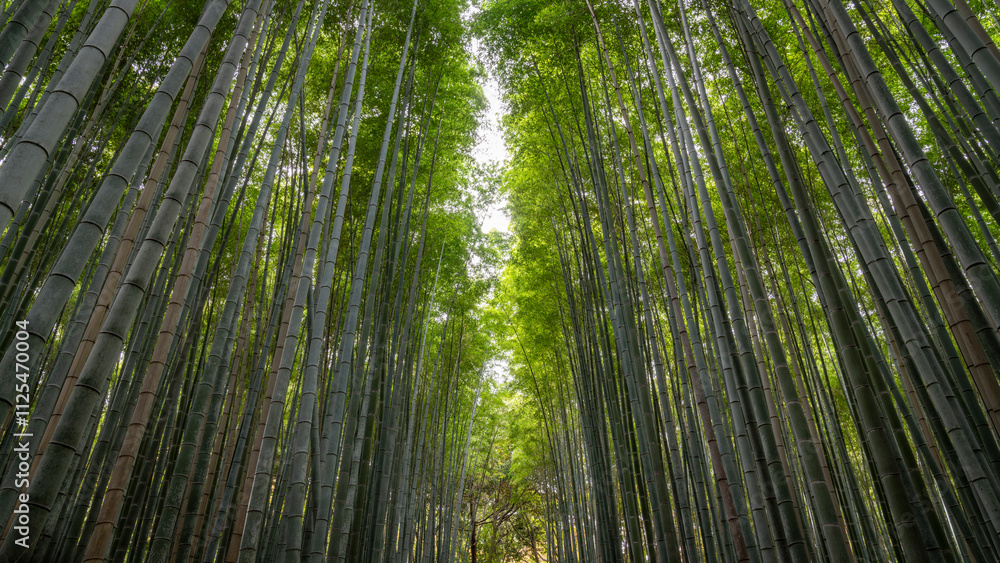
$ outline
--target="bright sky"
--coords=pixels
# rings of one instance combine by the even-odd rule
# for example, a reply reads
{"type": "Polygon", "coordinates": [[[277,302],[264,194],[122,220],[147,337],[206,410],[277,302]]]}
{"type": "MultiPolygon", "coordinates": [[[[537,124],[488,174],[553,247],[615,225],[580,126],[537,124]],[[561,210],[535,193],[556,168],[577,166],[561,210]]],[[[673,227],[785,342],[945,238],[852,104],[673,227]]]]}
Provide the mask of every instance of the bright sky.
{"type": "MultiPolygon", "coordinates": [[[[482,84],[483,90],[488,102],[487,117],[487,122],[482,125],[480,141],[474,149],[473,154],[477,161],[482,164],[490,162],[505,162],[509,155],[501,133],[500,120],[504,110],[500,95],[499,85],[493,76],[488,76],[486,82],[482,84]]],[[[484,220],[482,228],[485,233],[494,230],[504,232],[509,232],[510,218],[503,209],[507,202],[503,200],[484,210],[480,210],[480,217],[484,220]]],[[[479,59],[480,53],[480,44],[477,38],[473,38],[471,45],[472,54],[479,59]]],[[[477,8],[473,8],[463,16],[468,20],[474,13],[477,8]]]]}
{"type": "MultiPolygon", "coordinates": [[[[502,137],[499,121],[503,114],[503,103],[500,97],[499,85],[493,76],[488,76],[486,83],[481,85],[488,101],[487,122],[481,131],[483,138],[476,148],[474,155],[479,162],[484,163],[490,161],[505,161],[508,156],[506,145],[502,137]]],[[[477,40],[473,41],[473,52],[478,56],[479,45],[477,40]]]]}
{"type": "MultiPolygon", "coordinates": [[[[488,104],[486,122],[481,125],[479,141],[473,151],[474,158],[481,164],[492,162],[503,163],[508,160],[509,154],[501,133],[500,120],[505,110],[500,95],[499,85],[494,77],[488,75],[486,81],[481,85],[488,104]]],[[[506,199],[502,199],[495,204],[479,211],[478,216],[483,221],[482,228],[483,232],[497,231],[510,233],[510,218],[505,211],[506,199]]],[[[502,354],[488,363],[486,375],[496,384],[501,384],[510,380],[511,376],[508,359],[502,354]]],[[[480,42],[473,37],[470,49],[474,57],[480,58],[480,42]]],[[[463,15],[463,19],[470,20],[478,9],[478,5],[472,5],[463,15]]]]}
{"type": "MultiPolygon", "coordinates": [[[[508,157],[508,152],[500,130],[499,119],[502,114],[502,102],[500,98],[499,87],[492,75],[483,86],[489,105],[488,112],[488,121],[482,131],[482,138],[474,150],[474,156],[482,164],[490,161],[505,162],[508,157]]],[[[510,219],[504,209],[507,200],[502,200],[485,210],[485,218],[482,229],[486,232],[496,230],[509,233],[510,219]]]]}

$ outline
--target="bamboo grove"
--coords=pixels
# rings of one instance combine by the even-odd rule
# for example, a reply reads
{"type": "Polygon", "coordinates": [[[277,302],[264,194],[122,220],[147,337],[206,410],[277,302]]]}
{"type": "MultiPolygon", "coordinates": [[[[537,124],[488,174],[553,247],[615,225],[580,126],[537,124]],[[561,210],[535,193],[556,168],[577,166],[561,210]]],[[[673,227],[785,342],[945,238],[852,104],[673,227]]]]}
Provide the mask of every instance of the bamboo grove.
{"type": "Polygon", "coordinates": [[[0,473],[0,561],[603,561],[1000,561],[1000,50],[1000,5],[974,0],[558,0],[0,0],[0,473]],[[507,109],[501,127],[512,156],[498,165],[475,156],[487,122],[486,77],[497,80],[507,109]],[[506,204],[512,232],[484,232],[485,210],[506,204]]]}
{"type": "Polygon", "coordinates": [[[535,388],[551,461],[553,557],[570,561],[990,561],[1000,559],[998,424],[998,197],[996,5],[931,0],[735,2],[520,2],[499,0],[489,4],[477,22],[509,99],[508,138],[515,152],[505,178],[517,239],[507,272],[519,333],[511,349],[525,389],[535,388]]]}
{"type": "Polygon", "coordinates": [[[473,307],[489,284],[468,262],[481,242],[473,203],[482,186],[470,183],[475,128],[484,104],[464,34],[459,5],[273,0],[182,2],[28,2],[5,2],[4,142],[0,176],[3,237],[3,374],[9,389],[32,398],[29,413],[13,393],[3,395],[2,561],[203,560],[388,560],[448,556],[458,549],[464,468],[486,346],[473,307]]]}

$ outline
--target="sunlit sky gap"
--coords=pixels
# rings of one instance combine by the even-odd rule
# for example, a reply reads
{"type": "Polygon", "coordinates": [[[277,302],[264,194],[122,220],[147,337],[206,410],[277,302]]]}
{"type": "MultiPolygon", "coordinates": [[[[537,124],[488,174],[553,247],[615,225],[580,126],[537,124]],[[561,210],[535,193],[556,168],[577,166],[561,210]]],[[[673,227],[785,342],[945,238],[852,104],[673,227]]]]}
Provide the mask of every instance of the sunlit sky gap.
{"type": "MultiPolygon", "coordinates": [[[[487,80],[482,85],[488,104],[487,119],[480,129],[480,138],[473,152],[474,157],[480,165],[491,162],[504,163],[508,158],[509,154],[501,132],[500,119],[504,111],[503,103],[501,99],[499,85],[493,75],[487,75],[487,80]]],[[[494,230],[509,233],[510,219],[505,210],[506,199],[501,199],[496,203],[483,210],[479,210],[479,217],[483,220],[482,231],[487,232],[494,230]]],[[[473,55],[480,61],[480,43],[478,38],[472,38],[470,49],[473,55]]],[[[470,20],[478,11],[478,6],[471,6],[463,15],[463,19],[470,20]]]]}

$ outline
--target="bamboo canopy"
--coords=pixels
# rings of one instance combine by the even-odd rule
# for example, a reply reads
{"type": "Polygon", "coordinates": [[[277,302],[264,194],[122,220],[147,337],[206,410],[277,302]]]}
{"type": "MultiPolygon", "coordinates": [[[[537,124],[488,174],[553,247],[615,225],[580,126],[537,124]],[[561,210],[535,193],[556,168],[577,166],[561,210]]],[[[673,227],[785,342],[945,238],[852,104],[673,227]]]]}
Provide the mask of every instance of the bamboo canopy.
{"type": "Polygon", "coordinates": [[[646,562],[1000,562],[1000,3],[970,0],[0,0],[0,562],[646,562]]]}

